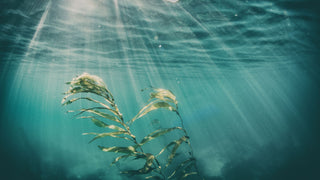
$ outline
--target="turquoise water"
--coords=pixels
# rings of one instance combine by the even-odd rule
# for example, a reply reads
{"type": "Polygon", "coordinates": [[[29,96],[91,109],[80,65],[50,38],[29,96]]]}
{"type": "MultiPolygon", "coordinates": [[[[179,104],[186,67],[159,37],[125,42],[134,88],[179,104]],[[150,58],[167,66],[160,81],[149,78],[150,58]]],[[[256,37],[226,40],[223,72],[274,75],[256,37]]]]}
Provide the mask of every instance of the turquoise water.
{"type": "MultiPolygon", "coordinates": [[[[85,72],[100,76],[105,82],[112,93],[125,119],[129,119],[135,115],[148,99],[148,95],[139,90],[150,86],[165,88],[173,91],[179,102],[179,109],[189,135],[199,169],[205,178],[217,180],[302,179],[314,180],[319,178],[319,169],[320,96],[319,47],[319,2],[310,0],[271,0],[267,1],[237,0],[181,0],[176,2],[168,0],[89,0],[25,1],[10,0],[0,2],[0,51],[1,113],[0,129],[1,179],[139,179],[139,177],[128,178],[120,175],[117,166],[108,166],[115,156],[111,153],[100,151],[97,147],[103,140],[87,144],[92,138],[81,133],[100,130],[89,121],[75,118],[66,112],[68,108],[60,106],[63,94],[68,88],[64,83],[85,72]]],[[[165,124],[146,120],[138,125],[134,131],[142,134],[165,124]]],[[[172,123],[169,119],[176,120],[174,114],[162,112],[151,115],[152,119],[157,119],[161,122],[172,123]]],[[[84,104],[80,103],[74,106],[81,108],[84,104]]]]}

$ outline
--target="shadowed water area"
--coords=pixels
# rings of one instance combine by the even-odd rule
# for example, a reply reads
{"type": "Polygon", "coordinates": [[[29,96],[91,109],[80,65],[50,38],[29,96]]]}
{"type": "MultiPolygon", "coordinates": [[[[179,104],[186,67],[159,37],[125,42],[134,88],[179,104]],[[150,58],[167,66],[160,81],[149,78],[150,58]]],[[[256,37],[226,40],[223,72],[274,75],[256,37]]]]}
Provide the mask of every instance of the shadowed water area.
{"type": "MultiPolygon", "coordinates": [[[[69,87],[64,83],[85,72],[101,77],[114,96],[115,100],[125,119],[130,120],[148,101],[148,94],[140,90],[150,86],[168,89],[174,93],[179,103],[179,111],[189,135],[199,170],[205,179],[218,180],[302,180],[319,180],[320,142],[320,65],[319,61],[320,3],[315,0],[178,0],[57,0],[53,1],[29,0],[8,0],[0,2],[0,107],[0,179],[108,179],[112,180],[141,179],[137,176],[128,177],[119,174],[119,169],[125,166],[126,160],[115,166],[109,166],[116,156],[111,153],[101,151],[97,146],[101,144],[112,145],[116,139],[102,139],[88,144],[92,137],[80,135],[85,132],[104,132],[87,119],[77,119],[71,114],[66,114],[68,108],[61,106],[63,94],[69,87]]],[[[173,124],[177,117],[171,112],[159,111],[140,121],[133,128],[138,135],[173,124]]],[[[74,109],[86,106],[85,101],[73,105],[74,109]]]]}

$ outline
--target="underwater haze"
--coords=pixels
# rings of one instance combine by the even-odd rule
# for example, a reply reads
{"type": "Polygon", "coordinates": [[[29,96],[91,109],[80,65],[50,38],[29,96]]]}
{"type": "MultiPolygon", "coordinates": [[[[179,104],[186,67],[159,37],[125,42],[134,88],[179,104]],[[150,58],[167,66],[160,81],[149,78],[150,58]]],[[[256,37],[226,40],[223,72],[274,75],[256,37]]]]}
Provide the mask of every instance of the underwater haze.
{"type": "MultiPolygon", "coordinates": [[[[112,180],[141,179],[137,176],[128,177],[120,174],[121,164],[109,166],[115,157],[112,153],[102,151],[96,146],[104,142],[110,146],[114,140],[103,139],[87,144],[92,138],[81,133],[100,130],[90,120],[74,118],[72,114],[66,113],[69,109],[61,105],[61,101],[69,87],[64,83],[85,72],[101,77],[113,95],[125,119],[131,119],[146,103],[149,96],[140,90],[152,86],[171,90],[177,98],[180,114],[184,120],[184,125],[189,134],[197,164],[202,176],[208,180],[320,180],[320,173],[320,24],[320,1],[313,0],[46,0],[1,0],[0,5],[0,107],[0,179],[20,179],[112,180]]],[[[176,119],[174,113],[161,111],[140,122],[135,131],[140,134],[165,125],[176,119]]],[[[73,106],[82,108],[82,101],[73,106]]]]}

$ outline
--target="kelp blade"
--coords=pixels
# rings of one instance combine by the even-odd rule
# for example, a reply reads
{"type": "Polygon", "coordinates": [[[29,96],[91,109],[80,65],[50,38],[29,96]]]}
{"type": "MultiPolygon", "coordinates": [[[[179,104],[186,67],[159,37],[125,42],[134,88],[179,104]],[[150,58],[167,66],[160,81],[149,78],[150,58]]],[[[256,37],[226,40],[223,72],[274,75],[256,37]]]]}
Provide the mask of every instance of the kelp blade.
{"type": "Polygon", "coordinates": [[[95,135],[97,136],[93,138],[89,143],[90,143],[97,139],[105,137],[110,136],[110,137],[121,138],[129,140],[129,138],[120,136],[116,136],[119,135],[124,135],[129,133],[126,131],[117,131],[117,132],[101,133],[83,133],[83,135],[95,135]]]}
{"type": "Polygon", "coordinates": [[[123,155],[116,158],[111,164],[112,165],[120,160],[124,158],[133,157],[135,157],[135,159],[142,159],[140,158],[145,159],[147,159],[147,155],[144,153],[140,152],[136,152],[132,154],[123,155]]]}
{"type": "Polygon", "coordinates": [[[111,164],[112,165],[119,161],[120,160],[124,158],[127,158],[131,156],[131,154],[126,154],[128,155],[123,155],[116,158],[111,164]]]}
{"type": "Polygon", "coordinates": [[[182,137],[178,140],[176,140],[171,142],[162,149],[156,156],[158,156],[162,154],[166,149],[173,145],[176,145],[177,143],[181,144],[182,142],[180,141],[185,140],[186,140],[186,138],[188,137],[184,136],[182,137]]]}
{"type": "Polygon", "coordinates": [[[142,169],[134,170],[124,171],[121,173],[125,174],[136,175],[142,174],[146,174],[150,172],[152,172],[150,171],[154,169],[151,167],[155,158],[155,156],[149,153],[145,153],[147,154],[144,154],[146,158],[146,162],[144,166],[145,167],[140,168],[142,169]]]}
{"type": "Polygon", "coordinates": [[[180,127],[172,127],[174,128],[160,129],[159,129],[151,133],[142,139],[142,140],[139,145],[141,146],[150,141],[156,138],[172,131],[178,129],[182,130],[182,128],[180,127]]]}
{"type": "Polygon", "coordinates": [[[144,178],[146,179],[159,180],[160,180],[164,179],[160,176],[154,175],[156,176],[150,176],[144,178]]]}
{"type": "Polygon", "coordinates": [[[131,154],[136,152],[135,148],[133,146],[125,147],[118,147],[116,146],[112,147],[108,147],[98,146],[102,151],[107,152],[123,153],[127,154],[131,154]]]}
{"type": "Polygon", "coordinates": [[[123,131],[125,130],[121,128],[114,125],[109,125],[105,123],[104,122],[99,120],[95,118],[91,118],[92,121],[96,126],[106,128],[106,127],[111,129],[120,130],[118,131],[123,131]]]}
{"type": "Polygon", "coordinates": [[[187,173],[183,175],[180,179],[184,179],[189,176],[191,175],[195,175],[199,173],[196,172],[189,172],[191,173],[187,173]]]}
{"type": "Polygon", "coordinates": [[[167,149],[171,146],[174,146],[172,150],[170,156],[169,154],[168,162],[165,167],[168,167],[171,163],[176,154],[176,152],[179,147],[182,143],[187,141],[189,139],[188,136],[184,136],[179,139],[171,142],[162,149],[156,156],[156,157],[159,156],[167,149]]]}
{"type": "Polygon", "coordinates": [[[176,111],[175,107],[174,107],[168,103],[167,102],[159,101],[154,101],[150,103],[141,109],[137,115],[127,123],[130,124],[134,122],[136,120],[142,117],[148,113],[152,111],[157,109],[162,108],[166,109],[170,111],[176,111]]]}
{"type": "Polygon", "coordinates": [[[107,124],[104,122],[100,120],[95,118],[96,117],[90,116],[83,116],[78,118],[87,118],[91,119],[91,120],[96,126],[104,128],[108,128],[114,130],[121,131],[125,131],[124,129],[115,125],[111,125],[107,124]]]}
{"type": "Polygon", "coordinates": [[[101,78],[97,76],[88,74],[89,73],[83,73],[82,75],[78,76],[71,81],[66,84],[70,84],[70,88],[65,94],[67,95],[63,98],[62,103],[69,97],[69,96],[80,93],[92,93],[102,97],[110,104],[114,102],[113,96],[109,90],[107,88],[105,84],[101,78]]]}
{"type": "Polygon", "coordinates": [[[97,110],[92,109],[94,108],[89,108],[87,109],[80,109],[80,111],[85,112],[87,112],[95,114],[103,118],[108,119],[114,121],[118,123],[120,123],[119,119],[114,116],[111,115],[97,110]]]}
{"type": "Polygon", "coordinates": [[[170,90],[159,88],[155,88],[153,89],[157,92],[154,92],[150,93],[150,100],[156,98],[156,99],[160,99],[164,101],[169,101],[175,104],[176,106],[178,103],[176,99],[176,97],[170,90]]]}
{"type": "Polygon", "coordinates": [[[168,164],[167,162],[166,167],[168,167],[171,163],[176,154],[176,152],[180,145],[184,142],[188,140],[188,137],[186,136],[184,136],[179,139],[180,140],[175,141],[175,144],[170,155],[168,159],[168,164]]]}
{"type": "Polygon", "coordinates": [[[86,97],[77,97],[79,98],[74,98],[65,102],[62,104],[63,106],[66,105],[72,104],[72,103],[77,101],[80,100],[88,100],[88,101],[96,103],[101,105],[102,107],[99,108],[101,109],[105,109],[111,112],[115,115],[119,117],[120,117],[120,114],[116,111],[106,104],[92,98],[86,97]]]}

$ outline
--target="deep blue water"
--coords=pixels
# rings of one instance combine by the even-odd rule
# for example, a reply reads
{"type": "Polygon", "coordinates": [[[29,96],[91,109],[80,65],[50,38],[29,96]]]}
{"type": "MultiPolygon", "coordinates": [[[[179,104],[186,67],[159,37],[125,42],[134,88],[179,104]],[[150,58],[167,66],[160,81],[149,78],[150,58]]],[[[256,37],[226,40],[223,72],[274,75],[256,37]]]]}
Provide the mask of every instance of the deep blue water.
{"type": "MultiPolygon", "coordinates": [[[[106,82],[125,118],[133,117],[138,110],[145,105],[148,97],[139,90],[150,86],[166,88],[174,92],[179,102],[179,108],[191,141],[200,171],[206,179],[223,180],[302,180],[320,180],[320,146],[319,142],[320,134],[320,37],[320,3],[315,0],[182,0],[175,2],[168,0],[63,0],[50,1],[32,0],[27,1],[9,0],[0,2],[0,91],[1,95],[0,148],[0,179],[131,179],[120,175],[116,166],[108,166],[114,157],[111,153],[102,152],[97,148],[98,142],[88,144],[90,137],[82,136],[83,132],[98,131],[89,121],[74,118],[65,113],[68,109],[60,105],[63,94],[68,88],[64,83],[85,72],[100,76],[106,82]]],[[[159,125],[144,121],[137,125],[135,131],[142,134],[159,125]]],[[[172,114],[156,113],[152,117],[160,120],[174,118],[172,114]]]]}

